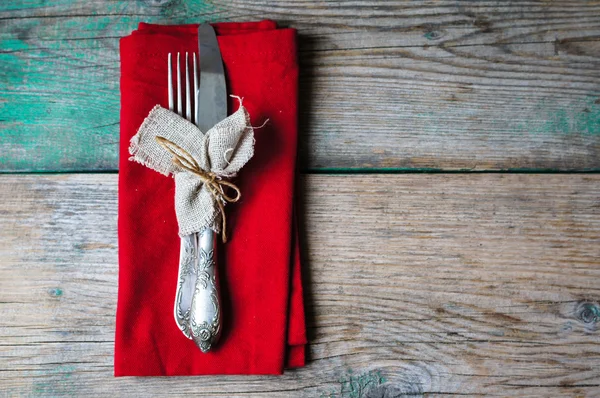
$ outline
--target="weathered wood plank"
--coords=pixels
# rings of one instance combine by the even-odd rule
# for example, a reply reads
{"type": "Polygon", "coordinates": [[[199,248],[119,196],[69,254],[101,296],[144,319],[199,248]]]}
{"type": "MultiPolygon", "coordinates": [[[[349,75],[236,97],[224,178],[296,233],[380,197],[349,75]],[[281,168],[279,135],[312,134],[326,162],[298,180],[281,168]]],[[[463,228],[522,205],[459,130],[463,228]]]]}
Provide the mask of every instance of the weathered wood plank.
{"type": "Polygon", "coordinates": [[[597,396],[600,392],[600,287],[600,175],[526,175],[470,174],[466,175],[308,176],[301,182],[307,264],[305,270],[310,347],[308,367],[277,377],[233,377],[112,379],[114,317],[117,289],[117,175],[74,175],[0,176],[0,395],[162,396],[172,394],[274,397],[295,396],[363,396],[357,393],[340,393],[342,377],[352,377],[353,383],[373,386],[373,396],[389,397],[404,394],[483,394],[507,396],[597,396]]]}
{"type": "Polygon", "coordinates": [[[549,170],[600,170],[600,4],[587,1],[531,1],[527,2],[443,1],[347,2],[308,2],[288,0],[281,2],[242,0],[222,2],[148,1],[68,0],[4,2],[0,8],[0,171],[37,171],[116,170],[118,133],[118,38],[130,32],[139,21],[169,23],[270,18],[299,29],[302,69],[300,161],[305,170],[328,169],[485,170],[514,169],[549,170]]]}

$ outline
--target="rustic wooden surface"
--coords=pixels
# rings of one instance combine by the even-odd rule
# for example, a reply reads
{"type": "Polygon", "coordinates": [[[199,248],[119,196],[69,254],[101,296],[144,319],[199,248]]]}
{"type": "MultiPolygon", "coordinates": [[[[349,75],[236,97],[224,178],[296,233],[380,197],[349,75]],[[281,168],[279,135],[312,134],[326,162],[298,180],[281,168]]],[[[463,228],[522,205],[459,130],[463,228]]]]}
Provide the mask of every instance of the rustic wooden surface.
{"type": "MultiPolygon", "coordinates": [[[[436,395],[555,396],[600,396],[600,174],[475,174],[304,175],[302,179],[306,299],[310,346],[308,366],[277,377],[112,378],[112,364],[117,278],[117,174],[0,175],[0,396],[149,396],[180,395],[262,397],[386,397],[436,395]]],[[[139,21],[170,23],[272,19],[298,29],[301,65],[300,164],[304,172],[487,171],[600,171],[600,3],[596,1],[430,1],[422,0],[327,2],[244,0],[226,1],[142,0],[19,0],[0,3],[0,171],[116,171],[117,163],[119,95],[118,38],[131,32],[139,21]]]]}
{"type": "Polygon", "coordinates": [[[429,1],[421,0],[329,2],[237,0],[233,1],[136,0],[19,0],[0,3],[0,171],[32,171],[117,170],[118,116],[118,38],[132,31],[139,21],[171,23],[273,19],[299,30],[301,64],[301,165],[304,170],[552,170],[600,170],[600,4],[596,1],[429,1]]]}
{"type": "Polygon", "coordinates": [[[310,345],[308,367],[271,377],[112,378],[114,320],[117,288],[117,175],[101,174],[68,175],[0,176],[0,395],[147,396],[178,394],[272,397],[392,397],[429,394],[525,396],[596,396],[600,395],[600,175],[548,175],[502,174],[306,176],[301,180],[306,254],[305,274],[310,345]],[[370,395],[357,391],[360,384],[371,391],[370,395]]]}

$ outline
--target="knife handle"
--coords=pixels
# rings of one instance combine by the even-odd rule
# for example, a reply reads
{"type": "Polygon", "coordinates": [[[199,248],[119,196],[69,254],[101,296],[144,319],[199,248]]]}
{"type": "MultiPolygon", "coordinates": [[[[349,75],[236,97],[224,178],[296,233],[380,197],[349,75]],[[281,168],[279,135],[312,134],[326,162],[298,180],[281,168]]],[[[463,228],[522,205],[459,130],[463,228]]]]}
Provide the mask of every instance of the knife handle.
{"type": "Polygon", "coordinates": [[[219,339],[222,327],[221,312],[221,299],[219,285],[218,268],[216,260],[217,250],[217,234],[210,229],[206,229],[196,234],[198,251],[196,269],[197,276],[192,301],[189,321],[190,323],[191,337],[202,352],[208,352],[219,339]]]}

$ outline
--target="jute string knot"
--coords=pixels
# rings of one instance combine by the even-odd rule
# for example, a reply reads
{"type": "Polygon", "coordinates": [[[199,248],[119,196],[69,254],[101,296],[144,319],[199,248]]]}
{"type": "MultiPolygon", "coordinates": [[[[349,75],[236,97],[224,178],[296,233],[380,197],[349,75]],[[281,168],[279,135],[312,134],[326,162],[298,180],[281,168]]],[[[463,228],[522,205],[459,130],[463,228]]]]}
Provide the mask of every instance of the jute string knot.
{"type": "Polygon", "coordinates": [[[210,192],[218,205],[222,220],[221,235],[223,243],[227,243],[227,229],[226,216],[224,207],[225,203],[234,203],[240,200],[241,196],[241,191],[236,185],[218,176],[212,172],[208,171],[202,169],[194,158],[183,148],[166,138],[156,135],[155,139],[162,147],[173,155],[172,161],[174,165],[195,175],[203,182],[210,192]],[[235,192],[235,197],[229,196],[226,192],[226,188],[232,188],[235,192]]]}

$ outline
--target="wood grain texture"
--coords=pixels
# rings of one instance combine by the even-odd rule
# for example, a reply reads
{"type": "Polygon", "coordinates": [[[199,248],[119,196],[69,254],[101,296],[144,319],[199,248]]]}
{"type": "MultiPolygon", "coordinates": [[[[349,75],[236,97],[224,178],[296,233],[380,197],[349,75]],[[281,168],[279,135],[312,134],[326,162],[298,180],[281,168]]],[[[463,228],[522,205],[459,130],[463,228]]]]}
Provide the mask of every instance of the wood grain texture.
{"type": "Polygon", "coordinates": [[[355,176],[306,176],[301,181],[306,265],[304,269],[310,342],[308,366],[279,377],[112,378],[114,319],[117,290],[117,175],[76,175],[0,176],[0,395],[158,396],[193,393],[198,396],[315,397],[389,397],[437,394],[520,396],[598,396],[600,392],[600,175],[532,175],[510,174],[355,176]],[[377,380],[361,394],[341,385],[350,368],[355,375],[370,375],[377,380]]]}
{"type": "Polygon", "coordinates": [[[301,163],[304,170],[374,169],[399,170],[600,170],[600,3],[589,1],[429,1],[421,0],[329,2],[236,0],[200,3],[181,0],[116,1],[112,0],[21,0],[1,3],[0,17],[0,171],[116,170],[119,116],[118,72],[118,38],[131,32],[139,21],[166,23],[255,20],[268,17],[299,30],[301,64],[301,163]]]}

